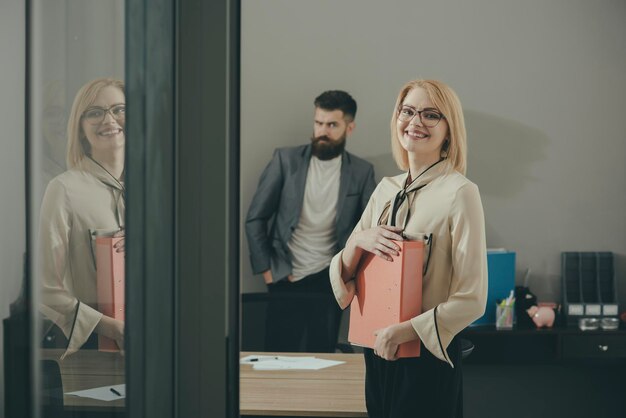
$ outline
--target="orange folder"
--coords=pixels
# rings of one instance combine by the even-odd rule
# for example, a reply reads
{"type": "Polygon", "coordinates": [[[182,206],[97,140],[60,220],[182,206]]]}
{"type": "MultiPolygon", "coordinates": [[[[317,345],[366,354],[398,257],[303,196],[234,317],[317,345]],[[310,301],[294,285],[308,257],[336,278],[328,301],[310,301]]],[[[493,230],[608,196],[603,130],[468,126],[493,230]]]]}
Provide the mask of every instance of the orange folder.
{"type": "MultiPolygon", "coordinates": [[[[395,241],[401,248],[399,256],[394,257],[393,261],[387,261],[370,253],[366,255],[359,266],[356,277],[356,294],[350,306],[350,320],[348,340],[354,345],[373,348],[376,338],[373,332],[391,325],[406,321],[420,314],[422,303],[422,273],[424,254],[424,241],[395,241]]],[[[420,340],[415,340],[399,345],[397,353],[398,357],[420,357],[420,340]]]]}
{"type": "MultiPolygon", "coordinates": [[[[124,237],[96,237],[97,296],[98,310],[104,314],[118,320],[124,320],[125,314],[125,304],[124,289],[125,285],[124,252],[118,253],[113,246],[124,237]]],[[[116,342],[109,338],[99,335],[98,338],[98,346],[100,351],[119,351],[116,342]]]]}

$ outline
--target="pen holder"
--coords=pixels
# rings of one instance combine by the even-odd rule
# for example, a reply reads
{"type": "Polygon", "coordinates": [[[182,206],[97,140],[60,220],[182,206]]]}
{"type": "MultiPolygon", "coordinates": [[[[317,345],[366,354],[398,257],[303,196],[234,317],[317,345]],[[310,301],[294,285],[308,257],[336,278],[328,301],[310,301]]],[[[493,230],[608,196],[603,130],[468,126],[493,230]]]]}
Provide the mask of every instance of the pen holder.
{"type": "Polygon", "coordinates": [[[514,305],[507,305],[501,306],[500,304],[496,304],[496,330],[511,330],[513,327],[515,310],[514,305]]]}

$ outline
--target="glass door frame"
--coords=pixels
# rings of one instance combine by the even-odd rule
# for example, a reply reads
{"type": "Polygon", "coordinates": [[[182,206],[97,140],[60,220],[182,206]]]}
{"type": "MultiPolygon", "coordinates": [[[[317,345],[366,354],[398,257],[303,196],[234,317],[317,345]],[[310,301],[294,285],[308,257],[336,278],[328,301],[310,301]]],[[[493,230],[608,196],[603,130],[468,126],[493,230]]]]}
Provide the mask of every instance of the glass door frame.
{"type": "Polygon", "coordinates": [[[239,408],[239,253],[239,74],[240,0],[153,0],[126,0],[127,156],[127,217],[128,221],[127,256],[127,281],[127,415],[135,417],[187,417],[192,416],[237,417],[239,408]]]}

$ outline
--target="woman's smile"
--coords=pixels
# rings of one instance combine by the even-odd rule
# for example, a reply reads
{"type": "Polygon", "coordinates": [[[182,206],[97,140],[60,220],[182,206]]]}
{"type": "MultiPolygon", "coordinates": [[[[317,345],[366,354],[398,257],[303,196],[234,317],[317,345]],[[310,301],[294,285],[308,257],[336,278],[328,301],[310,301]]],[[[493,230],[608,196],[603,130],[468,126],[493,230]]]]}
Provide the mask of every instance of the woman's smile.
{"type": "Polygon", "coordinates": [[[123,133],[123,129],[119,128],[110,128],[108,127],[103,130],[99,131],[97,135],[107,137],[112,137],[123,133]]]}
{"type": "Polygon", "coordinates": [[[409,127],[404,131],[404,135],[410,139],[415,140],[426,139],[430,137],[430,136],[426,131],[414,128],[409,127]]]}

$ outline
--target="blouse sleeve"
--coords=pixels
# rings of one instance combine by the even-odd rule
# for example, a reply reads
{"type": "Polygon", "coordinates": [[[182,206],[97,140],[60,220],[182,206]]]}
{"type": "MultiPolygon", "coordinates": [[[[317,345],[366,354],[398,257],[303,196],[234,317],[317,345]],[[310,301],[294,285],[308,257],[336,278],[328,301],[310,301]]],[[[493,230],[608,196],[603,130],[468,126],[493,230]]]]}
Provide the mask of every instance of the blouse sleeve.
{"type": "Polygon", "coordinates": [[[48,186],[42,202],[39,230],[39,257],[41,292],[41,299],[40,311],[60,328],[69,341],[65,355],[75,352],[85,343],[102,317],[101,313],[84,303],[80,303],[73,293],[70,263],[69,244],[70,233],[72,226],[72,219],[64,185],[59,180],[52,180],[48,186]]]}
{"type": "Polygon", "coordinates": [[[452,205],[449,217],[450,223],[452,274],[448,299],[444,302],[412,319],[412,324],[425,347],[434,355],[454,367],[447,354],[446,350],[455,335],[484,314],[487,295],[487,263],[485,230],[483,209],[477,185],[469,184],[458,190],[452,205]]]}
{"type": "MultiPolygon", "coordinates": [[[[354,280],[344,282],[342,278],[342,255],[344,250],[343,249],[334,256],[329,267],[329,273],[331,285],[335,298],[341,309],[347,308],[350,304],[355,294],[356,286],[354,280]]],[[[375,201],[379,190],[379,186],[376,187],[370,198],[359,221],[356,225],[351,234],[346,242],[350,241],[356,233],[372,227],[372,222],[376,222],[374,211],[376,206],[375,201]]]]}

